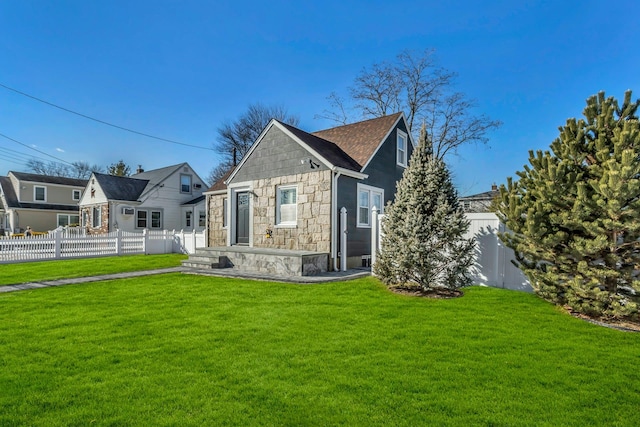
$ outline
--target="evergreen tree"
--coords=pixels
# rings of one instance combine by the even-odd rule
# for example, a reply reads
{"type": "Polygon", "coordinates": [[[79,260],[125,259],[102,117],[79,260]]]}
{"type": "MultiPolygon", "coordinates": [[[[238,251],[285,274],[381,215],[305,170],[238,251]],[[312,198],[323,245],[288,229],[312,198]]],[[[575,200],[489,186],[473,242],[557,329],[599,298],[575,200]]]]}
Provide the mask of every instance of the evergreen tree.
{"type": "Polygon", "coordinates": [[[414,282],[418,284],[425,290],[440,288],[457,289],[470,283],[469,267],[474,263],[474,239],[464,239],[463,235],[468,230],[469,224],[459,206],[458,198],[445,163],[434,156],[431,142],[422,126],[418,147],[414,151],[410,163],[398,185],[395,201],[387,206],[385,218],[382,227],[384,236],[380,253],[373,270],[387,285],[402,285],[414,282]]]}
{"type": "Polygon", "coordinates": [[[120,176],[131,176],[131,168],[127,164],[126,165],[122,159],[117,162],[109,165],[107,169],[109,175],[120,176]]]}
{"type": "Polygon", "coordinates": [[[605,98],[604,92],[588,98],[583,120],[569,119],[560,130],[560,135],[551,145],[551,151],[530,152],[529,165],[517,173],[519,180],[508,179],[507,186],[500,186],[500,196],[495,205],[496,212],[511,232],[500,235],[507,246],[515,249],[520,268],[528,277],[534,289],[542,298],[560,305],[568,305],[572,310],[590,315],[620,318],[638,318],[638,305],[633,296],[640,290],[640,133],[637,112],[640,101],[631,102],[631,91],[627,91],[621,108],[613,97],[605,98]]]}

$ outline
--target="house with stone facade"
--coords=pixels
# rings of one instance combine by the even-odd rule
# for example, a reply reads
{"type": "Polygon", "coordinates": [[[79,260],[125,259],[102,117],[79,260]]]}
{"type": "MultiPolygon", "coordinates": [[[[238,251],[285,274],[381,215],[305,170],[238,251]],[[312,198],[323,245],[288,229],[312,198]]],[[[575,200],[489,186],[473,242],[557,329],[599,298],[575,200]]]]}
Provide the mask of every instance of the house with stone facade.
{"type": "Polygon", "coordinates": [[[0,177],[0,235],[7,235],[24,232],[27,226],[37,232],[47,232],[60,226],[79,225],[78,203],[87,184],[87,180],[10,171],[6,177],[0,177]]]}
{"type": "MultiPolygon", "coordinates": [[[[341,258],[346,256],[348,267],[361,266],[370,256],[371,242],[372,209],[384,210],[386,203],[393,200],[396,190],[396,184],[401,178],[413,150],[414,144],[403,112],[382,117],[310,133],[276,120],[270,122],[235,169],[205,192],[208,209],[208,246],[219,249],[218,253],[243,252],[242,259],[246,260],[249,253],[265,253],[269,251],[295,251],[316,255],[316,259],[325,259],[324,265],[314,265],[313,271],[337,268],[341,258]],[[340,210],[346,208],[346,224],[340,224],[340,210]],[[341,241],[347,238],[347,253],[340,253],[341,241]],[[340,230],[346,225],[347,234],[340,230]]],[[[266,262],[268,272],[278,272],[277,267],[266,262]]]]}
{"type": "Polygon", "coordinates": [[[206,211],[203,193],[206,188],[205,183],[187,162],[175,165],[148,171],[138,168],[136,174],[126,177],[97,173],[93,173],[88,181],[79,205],[82,225],[89,233],[106,233],[119,229],[124,231],[167,230],[202,231],[206,226],[206,211]]]}

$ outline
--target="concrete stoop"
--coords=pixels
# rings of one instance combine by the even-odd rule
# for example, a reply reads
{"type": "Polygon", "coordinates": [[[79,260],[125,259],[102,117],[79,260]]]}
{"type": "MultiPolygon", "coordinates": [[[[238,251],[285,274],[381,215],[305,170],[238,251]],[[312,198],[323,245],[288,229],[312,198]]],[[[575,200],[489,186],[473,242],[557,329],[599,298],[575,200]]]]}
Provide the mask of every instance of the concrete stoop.
{"type": "Polygon", "coordinates": [[[218,247],[200,248],[186,260],[182,262],[183,267],[193,270],[211,271],[217,269],[232,269],[236,272],[242,272],[264,274],[291,277],[312,276],[327,273],[329,269],[329,254],[304,251],[249,247],[245,246],[232,246],[230,247],[218,247]]]}

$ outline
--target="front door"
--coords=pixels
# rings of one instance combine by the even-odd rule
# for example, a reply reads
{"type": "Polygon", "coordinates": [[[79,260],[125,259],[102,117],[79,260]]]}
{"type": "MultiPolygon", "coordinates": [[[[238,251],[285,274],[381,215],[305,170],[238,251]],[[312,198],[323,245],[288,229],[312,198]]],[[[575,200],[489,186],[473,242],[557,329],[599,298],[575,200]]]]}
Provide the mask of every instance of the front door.
{"type": "Polygon", "coordinates": [[[236,224],[236,243],[248,245],[249,243],[249,202],[250,198],[248,192],[239,192],[237,195],[236,224]]]}

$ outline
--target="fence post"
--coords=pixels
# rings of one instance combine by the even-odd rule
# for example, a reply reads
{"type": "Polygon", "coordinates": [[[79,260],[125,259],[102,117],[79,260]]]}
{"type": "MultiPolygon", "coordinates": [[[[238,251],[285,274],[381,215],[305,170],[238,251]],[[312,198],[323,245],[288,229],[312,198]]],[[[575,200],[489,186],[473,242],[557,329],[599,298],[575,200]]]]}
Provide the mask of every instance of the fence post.
{"type": "Polygon", "coordinates": [[[195,226],[192,231],[192,244],[189,252],[190,254],[194,254],[196,249],[196,233],[195,226]]]}
{"type": "Polygon", "coordinates": [[[116,254],[117,256],[121,255],[122,239],[122,234],[120,229],[116,229],[116,254]]]}
{"type": "Polygon", "coordinates": [[[378,224],[379,226],[378,217],[378,209],[375,205],[372,209],[371,228],[371,268],[375,263],[377,258],[378,240],[379,235],[378,234],[378,224]]]}
{"type": "Polygon", "coordinates": [[[146,228],[144,229],[143,230],[143,253],[146,255],[148,255],[147,248],[148,250],[148,239],[149,241],[148,229],[146,228]]]}
{"type": "Polygon", "coordinates": [[[342,235],[340,241],[340,246],[341,258],[340,256],[341,271],[346,271],[347,269],[347,211],[345,207],[342,207],[340,211],[340,220],[342,231],[342,235]]]}
{"type": "Polygon", "coordinates": [[[56,228],[54,231],[54,238],[55,256],[54,254],[55,259],[60,259],[61,257],[62,236],[62,232],[60,228],[56,228]]]}

